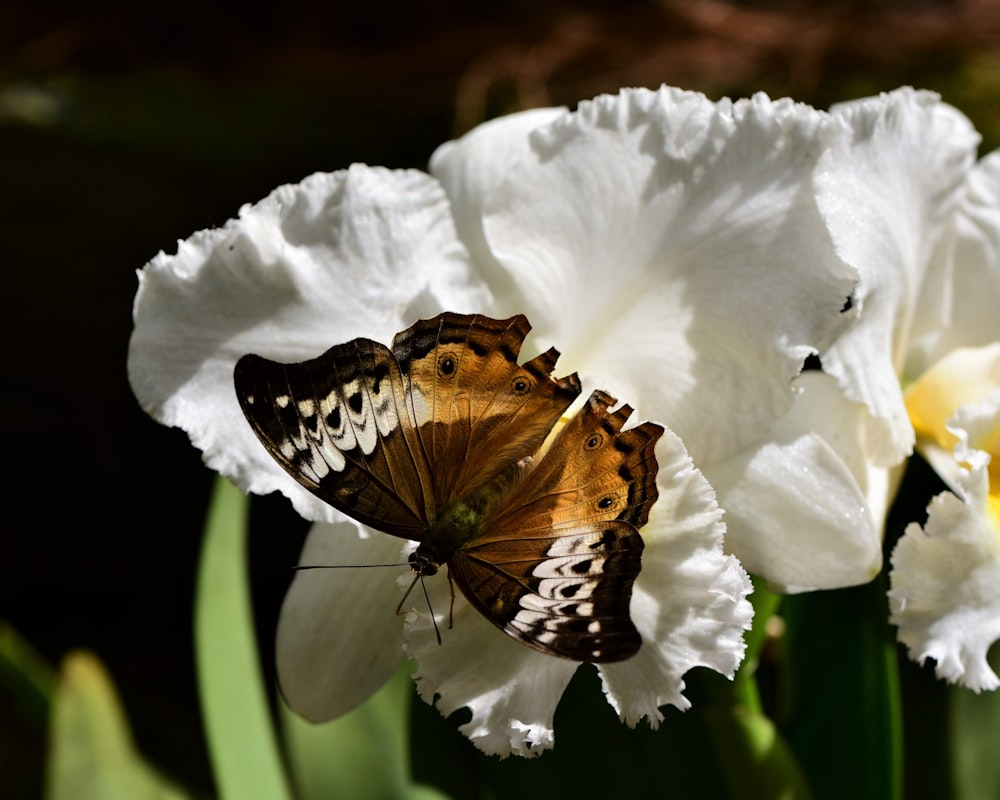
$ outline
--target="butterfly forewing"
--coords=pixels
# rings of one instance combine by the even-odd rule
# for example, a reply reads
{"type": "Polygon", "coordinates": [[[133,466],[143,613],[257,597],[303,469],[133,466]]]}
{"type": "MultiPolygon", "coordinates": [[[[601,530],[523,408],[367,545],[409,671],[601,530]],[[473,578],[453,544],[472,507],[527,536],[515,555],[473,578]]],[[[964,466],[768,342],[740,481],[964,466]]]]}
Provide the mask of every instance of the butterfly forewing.
{"type": "Polygon", "coordinates": [[[251,354],[240,359],[235,370],[236,391],[244,413],[267,450],[299,483],[333,506],[368,525],[397,536],[420,540],[425,532],[431,489],[428,469],[406,398],[404,385],[397,362],[387,347],[369,340],[359,339],[332,348],[316,359],[294,364],[281,364],[251,354]]]}
{"type": "Polygon", "coordinates": [[[561,415],[581,390],[575,374],[556,381],[550,377],[558,355],[553,349],[519,366],[518,355],[530,326],[523,314],[502,321],[481,316],[444,313],[433,319],[418,322],[395,337],[392,348],[407,382],[408,396],[436,486],[435,503],[438,510],[473,493],[478,488],[491,483],[521,460],[534,454],[561,415]]]}

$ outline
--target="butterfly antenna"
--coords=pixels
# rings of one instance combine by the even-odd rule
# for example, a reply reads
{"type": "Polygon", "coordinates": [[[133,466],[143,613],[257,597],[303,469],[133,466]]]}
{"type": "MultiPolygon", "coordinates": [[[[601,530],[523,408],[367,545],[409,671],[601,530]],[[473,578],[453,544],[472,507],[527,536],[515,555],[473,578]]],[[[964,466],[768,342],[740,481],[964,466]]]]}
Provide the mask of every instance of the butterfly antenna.
{"type": "Polygon", "coordinates": [[[442,645],[442,639],[430,601],[428,592],[421,573],[417,573],[414,577],[399,603],[396,610],[397,616],[401,614],[403,605],[419,579],[428,606],[438,645],[442,645]]]}
{"type": "Polygon", "coordinates": [[[442,639],[430,601],[428,592],[421,573],[418,577],[420,581],[430,613],[436,636],[438,645],[442,646],[442,639]]]}
{"type": "Polygon", "coordinates": [[[342,569],[365,568],[398,567],[410,566],[405,562],[401,563],[371,564],[339,565],[296,565],[291,568],[296,571],[315,569],[342,569]]]}

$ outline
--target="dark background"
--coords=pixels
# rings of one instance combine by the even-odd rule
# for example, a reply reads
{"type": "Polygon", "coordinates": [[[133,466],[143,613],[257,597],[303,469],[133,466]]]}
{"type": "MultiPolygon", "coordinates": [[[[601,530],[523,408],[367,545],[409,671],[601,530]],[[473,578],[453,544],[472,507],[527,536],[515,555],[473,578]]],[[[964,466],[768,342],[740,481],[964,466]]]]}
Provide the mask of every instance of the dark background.
{"type": "MultiPolygon", "coordinates": [[[[104,660],[122,693],[141,750],[166,771],[207,794],[213,790],[197,712],[191,640],[192,596],[201,529],[212,478],[182,432],[161,427],[143,414],[131,394],[124,371],[137,268],[198,229],[219,225],[278,185],[356,162],[422,169],[435,146],[487,118],[521,108],[575,101],[624,86],[670,84],[734,97],[760,90],[821,106],[907,84],[934,89],[970,116],[985,138],[983,153],[1000,144],[1000,5],[995,2],[857,2],[818,7],[810,2],[459,2],[292,2],[269,8],[183,0],[168,5],[95,3],[82,12],[72,3],[21,2],[0,8],[0,255],[4,284],[2,399],[6,505],[0,549],[0,613],[54,665],[72,648],[91,648],[104,660]]],[[[279,498],[255,499],[251,548],[261,640],[270,642],[280,601],[306,527],[279,498]]],[[[0,690],[0,796],[29,797],[38,792],[45,740],[0,690]]]]}

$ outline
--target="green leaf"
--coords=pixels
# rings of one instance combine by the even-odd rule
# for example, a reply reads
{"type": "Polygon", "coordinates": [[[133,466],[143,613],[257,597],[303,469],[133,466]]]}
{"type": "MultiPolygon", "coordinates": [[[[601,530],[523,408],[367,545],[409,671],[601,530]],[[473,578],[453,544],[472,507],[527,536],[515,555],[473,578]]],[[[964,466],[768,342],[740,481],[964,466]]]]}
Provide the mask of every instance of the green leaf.
{"type": "Polygon", "coordinates": [[[782,602],[783,596],[767,590],[765,581],[752,575],[753,591],[750,597],[754,610],[752,627],[745,635],[746,648],[743,661],[733,681],[735,700],[749,710],[757,714],[763,714],[763,708],[755,677],[765,645],[768,641],[769,631],[782,602]]]}
{"type": "Polygon", "coordinates": [[[715,741],[717,753],[727,780],[731,797],[737,800],[803,800],[812,796],[793,756],[782,739],[775,725],[764,715],[742,705],[727,706],[714,706],[705,712],[706,721],[715,741]]]}
{"type": "MultiPolygon", "coordinates": [[[[957,797],[963,800],[994,800],[1000,796],[1000,758],[997,758],[1000,739],[1000,691],[988,691],[977,694],[962,687],[956,686],[950,688],[951,700],[948,742],[955,774],[954,781],[957,797]]],[[[995,671],[1000,671],[1000,646],[994,645],[991,652],[991,665],[995,671]]]]}
{"type": "Polygon", "coordinates": [[[4,687],[28,720],[41,730],[47,729],[50,710],[57,689],[57,677],[53,669],[31,645],[7,622],[0,620],[0,686],[4,687]]]}
{"type": "Polygon", "coordinates": [[[431,800],[445,796],[433,788],[413,784],[409,766],[409,713],[413,692],[411,674],[414,668],[411,662],[403,661],[391,679],[365,703],[342,717],[320,725],[314,725],[298,717],[283,704],[282,720],[290,764],[298,794],[304,800],[322,800],[342,797],[354,800],[404,798],[431,800]]]}
{"type": "Polygon", "coordinates": [[[178,800],[189,796],[169,782],[144,761],[135,749],[121,704],[109,677],[97,658],[85,652],[77,652],[69,655],[64,662],[59,685],[55,695],[50,737],[50,751],[46,779],[46,799],[52,800],[178,800]]]}
{"type": "Polygon", "coordinates": [[[249,590],[246,550],[247,500],[237,489],[221,478],[217,478],[207,522],[196,589],[195,629],[197,674],[207,739],[217,787],[221,798],[281,800],[290,796],[259,666],[249,590]]]}
{"type": "Polygon", "coordinates": [[[747,647],[744,658],[748,661],[755,661],[759,659],[761,651],[767,639],[769,631],[768,627],[771,619],[780,609],[784,596],[769,590],[765,581],[757,576],[751,576],[753,590],[749,598],[754,609],[754,616],[751,630],[746,633],[745,638],[747,647]]]}
{"type": "Polygon", "coordinates": [[[896,645],[888,621],[885,574],[866,586],[786,597],[782,607],[787,626],[785,645],[787,651],[779,669],[778,685],[784,688],[773,717],[779,722],[817,798],[871,798],[875,800],[897,800],[902,797],[902,717],[896,645]]]}

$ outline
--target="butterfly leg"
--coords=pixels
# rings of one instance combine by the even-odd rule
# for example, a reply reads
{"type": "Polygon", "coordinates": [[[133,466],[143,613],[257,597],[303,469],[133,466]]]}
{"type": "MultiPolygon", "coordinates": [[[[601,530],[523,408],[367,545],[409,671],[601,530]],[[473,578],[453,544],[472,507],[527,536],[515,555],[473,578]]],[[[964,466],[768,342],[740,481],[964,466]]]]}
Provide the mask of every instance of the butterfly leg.
{"type": "Polygon", "coordinates": [[[451,574],[449,569],[448,581],[450,592],[450,600],[449,619],[448,628],[449,630],[453,628],[453,621],[455,597],[454,585],[451,574]]]}

